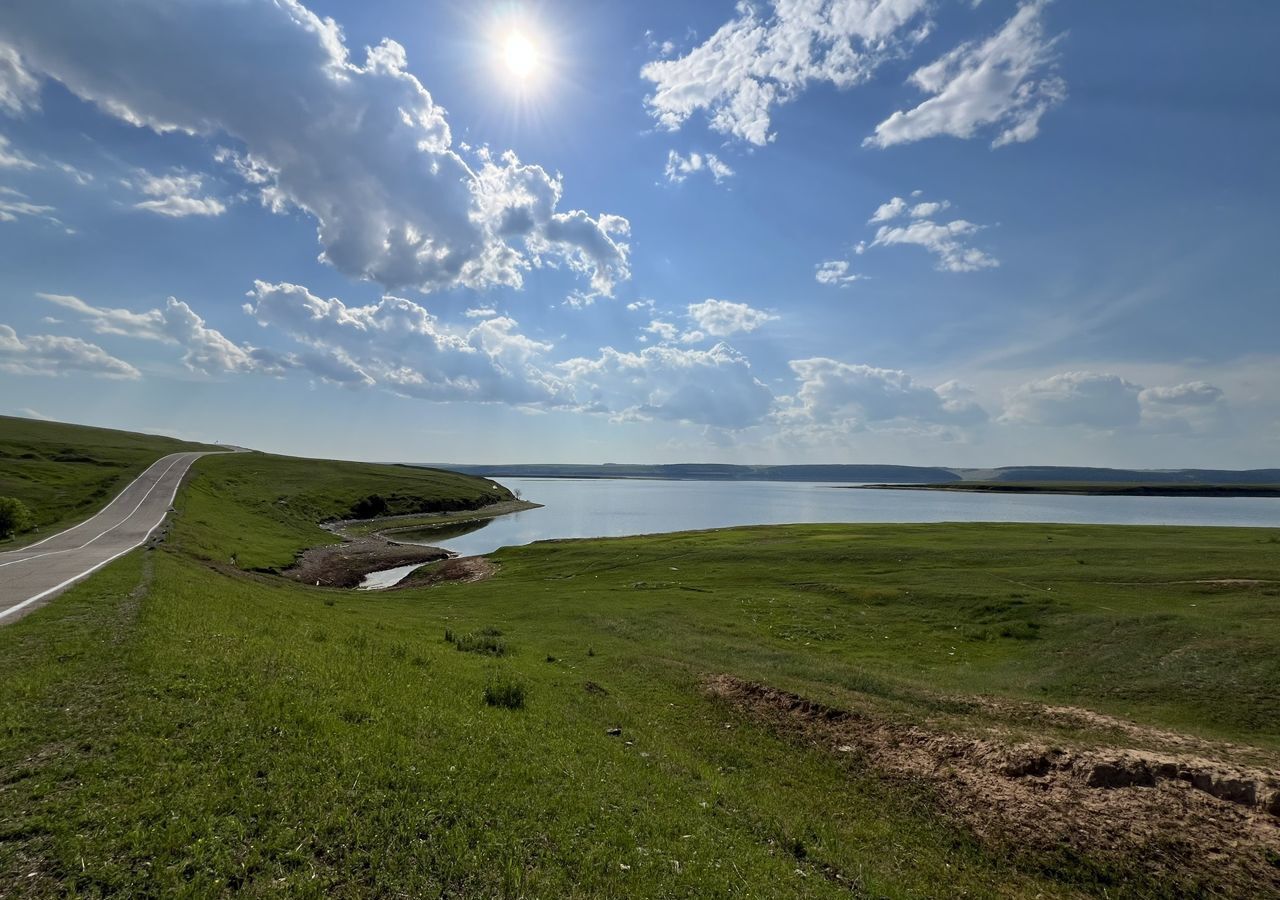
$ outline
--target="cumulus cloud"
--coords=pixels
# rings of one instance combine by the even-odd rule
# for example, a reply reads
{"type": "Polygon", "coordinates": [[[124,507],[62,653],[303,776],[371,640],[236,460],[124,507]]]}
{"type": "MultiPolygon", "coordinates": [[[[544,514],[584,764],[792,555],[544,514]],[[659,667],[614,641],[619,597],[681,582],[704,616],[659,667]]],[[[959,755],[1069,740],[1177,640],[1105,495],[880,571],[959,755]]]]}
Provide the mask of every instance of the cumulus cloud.
{"type": "Polygon", "coordinates": [[[815,280],[820,284],[844,287],[866,277],[862,275],[849,272],[850,265],[848,261],[842,260],[823,261],[815,266],[815,280]]]}
{"type": "Polygon", "coordinates": [[[649,347],[638,353],[626,353],[605,347],[596,359],[574,358],[556,366],[573,390],[581,409],[608,414],[621,419],[655,419],[739,429],[759,423],[769,411],[774,401],[773,393],[753,375],[747,358],[722,342],[707,350],[681,348],[668,345],[649,347]]]}
{"type": "Polygon", "coordinates": [[[1215,404],[1223,398],[1223,390],[1202,380],[1171,386],[1145,388],[1139,395],[1140,402],[1145,406],[1170,407],[1201,407],[1215,404]]]}
{"type": "Polygon", "coordinates": [[[0,110],[13,115],[19,114],[37,105],[39,94],[39,81],[26,70],[16,50],[0,42],[0,110]]]}
{"type": "Polygon", "coordinates": [[[735,15],[704,42],[681,57],[653,60],[641,68],[642,77],[655,85],[645,102],[651,115],[665,128],[677,131],[696,111],[705,113],[712,129],[760,146],[771,140],[770,119],[772,108],[795,98],[813,83],[828,83],[843,89],[865,81],[881,63],[922,39],[929,26],[921,21],[929,0],[773,0],[767,12],[746,1],[738,4],[735,15]]]}
{"type": "Polygon", "coordinates": [[[114,379],[136,379],[140,377],[139,371],[129,363],[112,356],[100,347],[76,338],[50,335],[30,335],[22,339],[11,326],[0,325],[0,371],[20,375],[59,376],[76,372],[114,379]]]}
{"type": "Polygon", "coordinates": [[[734,175],[735,171],[715,155],[692,152],[687,156],[681,156],[676,150],[669,150],[665,171],[665,175],[669,183],[681,183],[692,173],[707,172],[717,184],[734,175]]]}
{"type": "Polygon", "coordinates": [[[176,171],[163,176],[144,172],[130,185],[151,199],[135,203],[134,208],[174,218],[193,216],[218,216],[225,212],[226,206],[216,197],[200,195],[203,190],[204,177],[198,174],[176,171]]]}
{"type": "Polygon", "coordinates": [[[1080,426],[1098,429],[1139,428],[1150,432],[1167,433],[1220,432],[1227,412],[1224,391],[1206,381],[1194,381],[1175,385],[1144,387],[1115,374],[1085,371],[1062,373],[1028,383],[1007,392],[1002,421],[1017,424],[1057,426],[1080,426]]]}
{"type": "Polygon", "coordinates": [[[779,317],[754,308],[744,303],[712,299],[688,305],[688,317],[704,332],[716,337],[724,337],[740,333],[748,333],[754,331],[769,321],[775,320],[779,317]]]}
{"type": "Polygon", "coordinates": [[[523,403],[565,403],[564,387],[534,362],[552,346],[519,334],[515,320],[501,316],[484,319],[465,330],[449,330],[417,302],[388,295],[368,306],[349,306],[338,298],[322,299],[299,284],[256,282],[244,310],[262,326],[274,329],[311,348],[357,368],[367,384],[378,384],[403,395],[433,400],[523,403]]]}
{"type": "MultiPolygon", "coordinates": [[[[937,269],[950,272],[969,272],[999,266],[999,261],[984,251],[971,245],[968,240],[985,227],[963,219],[940,222],[930,218],[952,206],[948,200],[911,202],[898,195],[878,206],[868,221],[868,225],[879,225],[872,240],[859,242],[854,248],[855,253],[861,255],[871,248],[899,245],[914,245],[924,248],[937,257],[937,269]]],[[[842,278],[856,279],[860,276],[846,276],[848,262],[837,260],[818,264],[816,278],[822,284],[843,284],[842,278]]],[[[922,192],[914,191],[911,196],[916,199],[922,192]]]]}
{"type": "Polygon", "coordinates": [[[37,168],[37,164],[12,147],[10,140],[5,135],[0,135],[0,169],[12,169],[27,170],[37,168]]]}
{"type": "Polygon", "coordinates": [[[817,357],[790,361],[790,367],[800,381],[792,407],[781,417],[792,426],[805,421],[842,430],[851,430],[884,423],[915,423],[925,425],[973,426],[987,421],[987,413],[975,400],[972,391],[957,382],[948,382],[936,388],[920,383],[904,371],[841,362],[830,358],[817,357]]]}
{"type": "Polygon", "coordinates": [[[125,309],[94,306],[75,296],[46,293],[39,293],[40,298],[79,316],[95,333],[124,336],[136,339],[156,341],[180,347],[184,350],[183,363],[189,370],[210,374],[225,372],[244,373],[280,374],[292,365],[271,352],[237,344],[210,326],[183,301],[170,297],[163,308],[137,312],[125,309]]]}
{"type": "Polygon", "coordinates": [[[980,231],[983,227],[959,218],[948,223],[939,223],[928,220],[917,220],[905,225],[894,226],[884,225],[879,228],[870,246],[914,245],[922,247],[935,255],[939,269],[951,272],[967,272],[999,266],[999,262],[985,252],[966,243],[968,238],[980,231]]]}
{"type": "Polygon", "coordinates": [[[1103,429],[1137,425],[1141,412],[1139,397],[1141,387],[1117,375],[1084,371],[1062,373],[1027,383],[1008,392],[1002,421],[1020,424],[1059,426],[1080,425],[1103,429]]]}
{"type": "Polygon", "coordinates": [[[25,71],[49,76],[113,116],[139,126],[230,140],[218,156],[253,186],[272,210],[302,209],[315,219],[323,259],[344,273],[395,288],[414,287],[424,291],[459,286],[522,285],[522,273],[535,266],[563,264],[588,278],[595,293],[610,294],[616,281],[629,277],[626,218],[557,209],[561,180],[508,154],[492,160],[486,152],[468,161],[455,147],[445,112],[408,69],[404,48],[389,39],[367,50],[363,62],[352,61],[337,23],[316,15],[295,0],[263,2],[135,0],[124,17],[109,5],[85,0],[9,0],[0,6],[0,30],[25,71]]]}
{"type": "Polygon", "coordinates": [[[934,62],[915,71],[909,81],[932,96],[914,108],[893,113],[864,142],[865,146],[886,147],[942,135],[967,139],[990,126],[998,129],[992,147],[1031,140],[1037,135],[1041,116],[1066,98],[1066,83],[1054,73],[1058,38],[1046,39],[1043,16],[1048,0],[1028,0],[996,34],[981,43],[964,43],[934,62]]]}

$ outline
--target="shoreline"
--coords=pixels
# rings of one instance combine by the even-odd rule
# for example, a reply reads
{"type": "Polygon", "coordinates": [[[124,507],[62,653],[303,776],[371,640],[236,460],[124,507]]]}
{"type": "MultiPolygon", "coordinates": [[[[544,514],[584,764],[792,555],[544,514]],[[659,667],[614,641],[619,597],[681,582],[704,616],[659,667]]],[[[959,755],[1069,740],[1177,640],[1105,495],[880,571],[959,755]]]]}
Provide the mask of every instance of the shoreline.
{"type": "Polygon", "coordinates": [[[454,551],[422,543],[397,541],[392,535],[400,531],[413,531],[486,520],[543,506],[529,501],[511,500],[496,503],[474,510],[464,510],[430,514],[411,514],[371,519],[345,520],[321,524],[323,529],[343,539],[341,543],[315,546],[303,551],[291,567],[279,573],[283,577],[316,587],[357,588],[367,575],[413,564],[423,565],[460,559],[454,551]],[[368,526],[357,531],[351,528],[358,525],[368,526]]]}
{"type": "Polygon", "coordinates": [[[1196,485],[1073,483],[1050,484],[1042,483],[1021,483],[962,482],[939,484],[871,484],[834,486],[840,489],[939,491],[998,494],[1033,494],[1095,496],[1167,497],[1239,497],[1280,498],[1280,486],[1252,485],[1196,485]]]}

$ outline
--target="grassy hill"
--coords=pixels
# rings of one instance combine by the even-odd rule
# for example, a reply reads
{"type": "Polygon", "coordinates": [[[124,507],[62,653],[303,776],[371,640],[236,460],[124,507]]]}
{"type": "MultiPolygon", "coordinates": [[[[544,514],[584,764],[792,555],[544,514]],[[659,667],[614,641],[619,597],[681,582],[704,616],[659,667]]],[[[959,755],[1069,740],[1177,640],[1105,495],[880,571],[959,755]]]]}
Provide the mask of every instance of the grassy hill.
{"type": "Polygon", "coordinates": [[[479,583],[424,584],[376,594],[310,587],[264,575],[309,542],[331,539],[316,523],[366,508],[376,493],[390,512],[411,512],[425,504],[478,503],[497,491],[490,482],[429,470],[240,454],[205,458],[176,502],[177,518],[160,549],[132,553],[0,634],[0,896],[363,896],[910,897],[1259,896],[1280,890],[1280,867],[1262,849],[1216,840],[1210,857],[1196,856],[1197,827],[1170,827],[1138,810],[1135,846],[1091,841],[1094,812],[1054,841],[1037,844],[964,817],[983,808],[1015,821],[1014,806],[979,794],[967,808],[949,771],[965,762],[957,748],[1034,740],[1077,756],[1159,740],[1204,756],[1228,746],[1244,765],[1276,766],[1280,753],[1280,530],[1016,525],[789,526],[529,545],[492,555],[497,575],[479,583]],[[864,725],[900,744],[927,738],[949,754],[928,778],[887,771],[870,749],[845,745],[826,729],[864,725]],[[746,707],[708,689],[731,679],[795,693],[780,710],[746,707]]]}
{"type": "Polygon", "coordinates": [[[37,527],[45,534],[87,517],[105,504],[156,459],[175,452],[219,448],[160,436],[21,418],[0,416],[0,496],[14,496],[31,508],[37,527]]]}
{"type": "Polygon", "coordinates": [[[255,453],[202,458],[176,504],[181,511],[173,530],[184,550],[203,559],[232,562],[241,568],[274,571],[291,565],[298,550],[340,540],[318,524],[348,518],[475,509],[513,497],[506,488],[486,479],[436,469],[294,458],[255,453]]]}

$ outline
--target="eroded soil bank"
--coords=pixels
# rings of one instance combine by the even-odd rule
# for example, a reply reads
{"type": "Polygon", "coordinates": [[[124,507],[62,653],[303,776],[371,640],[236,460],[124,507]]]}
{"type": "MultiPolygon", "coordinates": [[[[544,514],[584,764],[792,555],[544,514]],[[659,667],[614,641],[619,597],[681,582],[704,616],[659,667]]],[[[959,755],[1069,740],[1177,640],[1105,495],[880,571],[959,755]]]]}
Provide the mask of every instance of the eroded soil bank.
{"type": "MultiPolygon", "coordinates": [[[[1125,736],[1146,746],[1068,745],[1015,739],[998,725],[979,734],[961,734],[920,725],[896,723],[872,712],[837,709],[764,685],[719,674],[706,682],[711,694],[782,733],[837,754],[848,754],[852,764],[867,764],[886,776],[924,783],[936,795],[945,814],[958,819],[980,838],[1030,860],[1089,858],[1135,862],[1174,893],[1280,897],[1280,772],[1244,762],[1247,749],[1130,725],[1125,736]]],[[[1045,707],[1041,712],[1052,719],[1063,710],[1045,707]]],[[[1070,711],[1073,720],[1087,719],[1070,711]]]]}
{"type": "Polygon", "coordinates": [[[450,556],[449,551],[420,545],[397,544],[378,537],[371,537],[345,541],[344,543],[311,548],[300,554],[294,566],[280,573],[285,577],[310,585],[329,587],[356,588],[368,573],[416,563],[425,563],[446,559],[450,556]]]}

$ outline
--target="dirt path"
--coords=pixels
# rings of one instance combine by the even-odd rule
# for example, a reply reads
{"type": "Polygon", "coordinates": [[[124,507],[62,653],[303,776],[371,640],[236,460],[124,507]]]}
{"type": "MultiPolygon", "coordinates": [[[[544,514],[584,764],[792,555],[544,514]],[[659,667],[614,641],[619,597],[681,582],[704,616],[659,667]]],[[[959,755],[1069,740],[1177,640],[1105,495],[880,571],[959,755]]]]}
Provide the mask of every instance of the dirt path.
{"type": "Polygon", "coordinates": [[[1192,893],[1221,891],[1230,896],[1280,896],[1280,771],[1231,763],[1231,744],[1218,753],[1209,741],[1152,730],[1077,708],[1045,707],[1046,716],[1098,716],[1097,724],[1121,728],[1131,737],[1157,737],[1160,748],[1070,747],[978,737],[892,722],[870,713],[837,709],[767,686],[720,674],[707,681],[708,692],[778,731],[837,754],[852,754],[886,775],[925,783],[937,794],[944,809],[982,838],[1036,858],[1089,858],[1135,865],[1160,882],[1192,893]],[[1170,744],[1195,748],[1195,754],[1168,749],[1170,744]]]}

